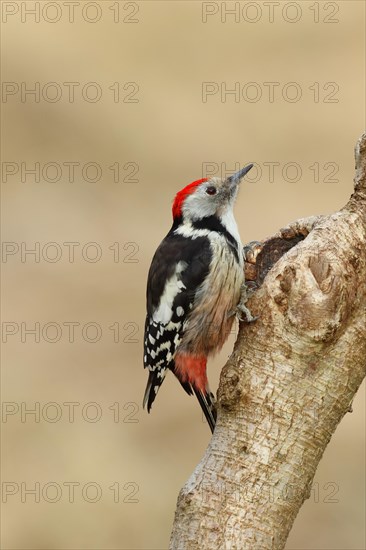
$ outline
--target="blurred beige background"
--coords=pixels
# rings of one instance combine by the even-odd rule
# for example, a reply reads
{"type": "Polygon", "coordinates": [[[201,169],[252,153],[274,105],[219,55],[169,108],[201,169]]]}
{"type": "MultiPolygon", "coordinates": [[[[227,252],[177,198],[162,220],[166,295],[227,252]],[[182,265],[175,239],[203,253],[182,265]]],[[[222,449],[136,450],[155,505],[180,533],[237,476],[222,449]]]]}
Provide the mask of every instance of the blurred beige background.
{"type": "MultiPolygon", "coordinates": [[[[3,267],[2,470],[3,496],[2,547],[8,549],[167,549],[178,492],[203,454],[211,436],[194,399],[186,396],[172,375],[167,377],[150,415],[140,409],[147,376],[142,367],[142,339],[146,276],[154,250],[171,225],[171,199],[182,186],[216,168],[220,174],[252,160],[259,167],[243,185],[235,211],[243,241],[263,238],[295,218],[334,211],[344,206],[352,190],[354,144],[364,129],[365,5],[361,1],[319,2],[163,2],[152,0],[135,2],[74,2],[39,2],[2,2],[3,267]],[[224,93],[236,88],[238,96],[224,93]],[[236,8],[234,16],[224,10],[236,8]]],[[[325,453],[315,479],[312,497],[304,504],[288,541],[287,549],[364,549],[365,479],[365,394],[363,385],[355,400],[353,413],[344,418],[325,453]]],[[[221,353],[209,366],[210,385],[216,390],[220,371],[234,344],[234,333],[221,353]]]]}

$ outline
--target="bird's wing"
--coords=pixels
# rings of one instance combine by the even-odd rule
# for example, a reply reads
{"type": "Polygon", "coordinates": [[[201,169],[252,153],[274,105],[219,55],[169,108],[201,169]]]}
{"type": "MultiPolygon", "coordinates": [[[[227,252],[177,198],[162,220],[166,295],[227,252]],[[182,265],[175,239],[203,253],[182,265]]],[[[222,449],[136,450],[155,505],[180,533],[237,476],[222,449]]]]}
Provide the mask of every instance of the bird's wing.
{"type": "MultiPolygon", "coordinates": [[[[165,377],[167,368],[174,368],[174,355],[177,347],[181,341],[183,332],[197,292],[208,273],[212,255],[209,240],[202,237],[191,239],[170,232],[160,245],[155,253],[149,272],[147,292],[147,314],[145,326],[144,349],[144,367],[149,369],[149,377],[143,403],[149,411],[157,393],[165,377]]],[[[183,387],[188,393],[192,394],[192,387],[184,382],[183,387]]]]}

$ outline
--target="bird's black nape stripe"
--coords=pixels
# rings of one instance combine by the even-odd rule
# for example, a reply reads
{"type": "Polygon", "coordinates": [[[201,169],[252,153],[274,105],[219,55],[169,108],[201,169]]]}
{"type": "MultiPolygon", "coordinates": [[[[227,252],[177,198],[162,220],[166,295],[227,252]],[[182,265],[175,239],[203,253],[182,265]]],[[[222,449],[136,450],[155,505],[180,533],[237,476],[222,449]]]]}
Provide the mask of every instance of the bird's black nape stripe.
{"type": "Polygon", "coordinates": [[[168,234],[172,233],[175,230],[181,225],[183,221],[183,217],[181,216],[174,218],[172,226],[168,234]]]}
{"type": "Polygon", "coordinates": [[[193,229],[206,229],[212,231],[216,231],[224,236],[230,248],[234,255],[237,262],[239,262],[238,249],[238,244],[235,238],[231,234],[224,226],[219,219],[219,218],[213,215],[205,217],[200,220],[197,220],[192,223],[193,229]]]}

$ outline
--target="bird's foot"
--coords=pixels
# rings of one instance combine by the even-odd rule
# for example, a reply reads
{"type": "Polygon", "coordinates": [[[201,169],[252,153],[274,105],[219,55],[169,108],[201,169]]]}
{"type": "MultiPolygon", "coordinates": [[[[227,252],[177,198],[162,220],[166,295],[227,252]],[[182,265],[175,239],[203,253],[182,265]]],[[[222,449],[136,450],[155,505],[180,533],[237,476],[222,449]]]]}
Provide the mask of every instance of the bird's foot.
{"type": "Polygon", "coordinates": [[[244,283],[241,288],[241,295],[240,300],[238,304],[235,309],[229,312],[229,317],[236,315],[239,321],[249,323],[253,322],[259,318],[254,316],[253,316],[249,308],[245,305],[249,298],[253,295],[257,288],[257,285],[254,283],[247,285],[244,283]]]}
{"type": "Polygon", "coordinates": [[[239,321],[249,323],[256,321],[258,318],[257,316],[253,316],[251,312],[248,307],[244,304],[243,303],[239,303],[236,308],[235,313],[239,321]]]}

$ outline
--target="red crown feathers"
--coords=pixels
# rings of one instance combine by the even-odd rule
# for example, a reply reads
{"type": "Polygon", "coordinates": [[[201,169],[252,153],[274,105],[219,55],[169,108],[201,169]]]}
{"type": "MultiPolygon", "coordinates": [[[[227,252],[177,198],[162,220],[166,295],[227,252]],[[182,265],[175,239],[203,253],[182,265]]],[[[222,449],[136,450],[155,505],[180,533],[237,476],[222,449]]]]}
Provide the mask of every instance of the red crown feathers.
{"type": "Polygon", "coordinates": [[[175,197],[172,208],[173,217],[174,219],[179,218],[182,214],[182,207],[185,200],[187,196],[194,192],[197,187],[202,183],[208,180],[208,178],[202,178],[191,183],[178,192],[175,197]]]}

